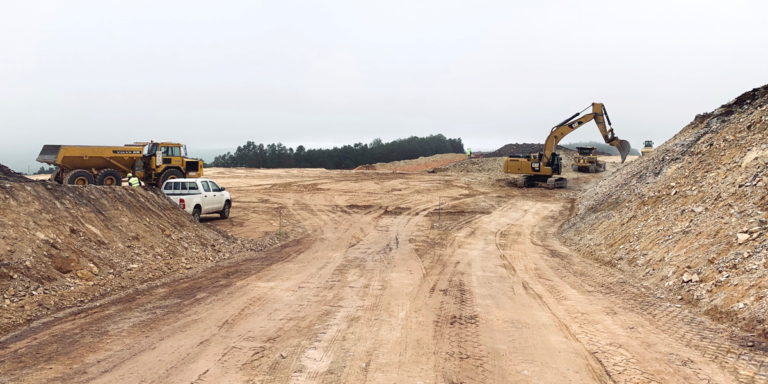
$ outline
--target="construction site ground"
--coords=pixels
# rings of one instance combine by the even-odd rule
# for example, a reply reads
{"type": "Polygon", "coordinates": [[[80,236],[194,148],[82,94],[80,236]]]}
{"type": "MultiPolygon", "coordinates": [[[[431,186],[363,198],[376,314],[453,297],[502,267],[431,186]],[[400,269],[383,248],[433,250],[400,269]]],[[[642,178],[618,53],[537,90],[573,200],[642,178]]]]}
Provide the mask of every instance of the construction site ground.
{"type": "MultiPolygon", "coordinates": [[[[230,191],[235,199],[230,220],[206,218],[202,226],[215,226],[235,236],[257,239],[280,231],[288,240],[278,246],[248,253],[165,283],[148,286],[129,295],[89,305],[48,321],[33,324],[0,340],[0,383],[612,383],[711,383],[766,382],[765,353],[748,336],[713,324],[679,303],[654,296],[639,282],[581,257],[559,243],[555,232],[575,208],[574,191],[509,188],[502,182],[478,183],[465,172],[413,173],[362,171],[216,169],[205,172],[230,191]]],[[[598,180],[604,174],[582,174],[582,186],[598,180]]]]}

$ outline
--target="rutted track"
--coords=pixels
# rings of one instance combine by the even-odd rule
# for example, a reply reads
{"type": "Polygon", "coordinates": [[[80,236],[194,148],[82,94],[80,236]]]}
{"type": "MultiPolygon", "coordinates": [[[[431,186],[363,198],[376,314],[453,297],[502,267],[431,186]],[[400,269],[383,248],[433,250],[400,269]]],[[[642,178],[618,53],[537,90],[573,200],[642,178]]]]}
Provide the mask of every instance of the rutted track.
{"type": "Polygon", "coordinates": [[[689,383],[761,382],[763,354],[754,351],[747,357],[735,338],[711,330],[707,324],[678,308],[661,307],[645,300],[640,290],[611,271],[580,260],[550,238],[567,208],[557,191],[524,191],[463,185],[454,175],[359,173],[294,170],[285,172],[232,170],[216,176],[236,197],[231,220],[209,222],[241,236],[256,236],[277,230],[276,209],[284,209],[283,231],[307,233],[281,248],[243,258],[175,283],[164,285],[29,330],[13,338],[0,341],[0,383],[60,382],[65,383],[247,383],[364,382],[485,383],[640,382],[689,383]],[[438,197],[448,202],[438,215],[438,197]]]}

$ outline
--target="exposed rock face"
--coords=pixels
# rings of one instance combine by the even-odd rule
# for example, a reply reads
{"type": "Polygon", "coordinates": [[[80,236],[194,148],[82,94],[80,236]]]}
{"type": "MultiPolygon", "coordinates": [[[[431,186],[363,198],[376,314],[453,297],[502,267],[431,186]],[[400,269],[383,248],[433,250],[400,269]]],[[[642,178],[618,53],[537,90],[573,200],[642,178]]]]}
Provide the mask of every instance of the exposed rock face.
{"type": "Polygon", "coordinates": [[[768,125],[768,85],[749,91],[712,112],[699,115],[676,135],[651,154],[626,165],[580,197],[576,215],[561,228],[562,240],[588,257],[623,270],[642,279],[662,297],[681,297],[715,318],[752,330],[766,331],[765,321],[768,316],[768,280],[765,275],[768,264],[768,125]]]}

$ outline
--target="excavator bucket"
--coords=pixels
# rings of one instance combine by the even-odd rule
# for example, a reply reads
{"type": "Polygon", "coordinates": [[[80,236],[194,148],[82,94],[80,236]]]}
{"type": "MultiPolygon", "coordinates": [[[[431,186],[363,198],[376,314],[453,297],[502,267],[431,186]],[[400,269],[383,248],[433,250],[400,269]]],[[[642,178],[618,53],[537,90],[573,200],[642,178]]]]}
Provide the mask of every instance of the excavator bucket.
{"type": "Polygon", "coordinates": [[[629,142],[625,140],[613,140],[615,141],[610,144],[612,145],[618,149],[621,156],[622,163],[624,163],[626,158],[629,153],[631,149],[631,146],[629,142]]]}

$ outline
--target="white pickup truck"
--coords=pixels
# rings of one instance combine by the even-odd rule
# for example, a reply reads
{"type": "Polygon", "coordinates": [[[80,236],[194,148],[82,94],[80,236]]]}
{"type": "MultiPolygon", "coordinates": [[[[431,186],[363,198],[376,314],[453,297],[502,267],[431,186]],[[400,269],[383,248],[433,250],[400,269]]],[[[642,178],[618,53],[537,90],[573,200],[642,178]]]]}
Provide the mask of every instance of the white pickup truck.
{"type": "Polygon", "coordinates": [[[222,219],[228,219],[231,207],[231,196],[223,187],[219,187],[216,183],[209,179],[195,179],[172,179],[165,182],[162,187],[162,191],[182,208],[187,212],[191,214],[196,221],[200,222],[200,216],[204,214],[219,214],[222,219]]]}

